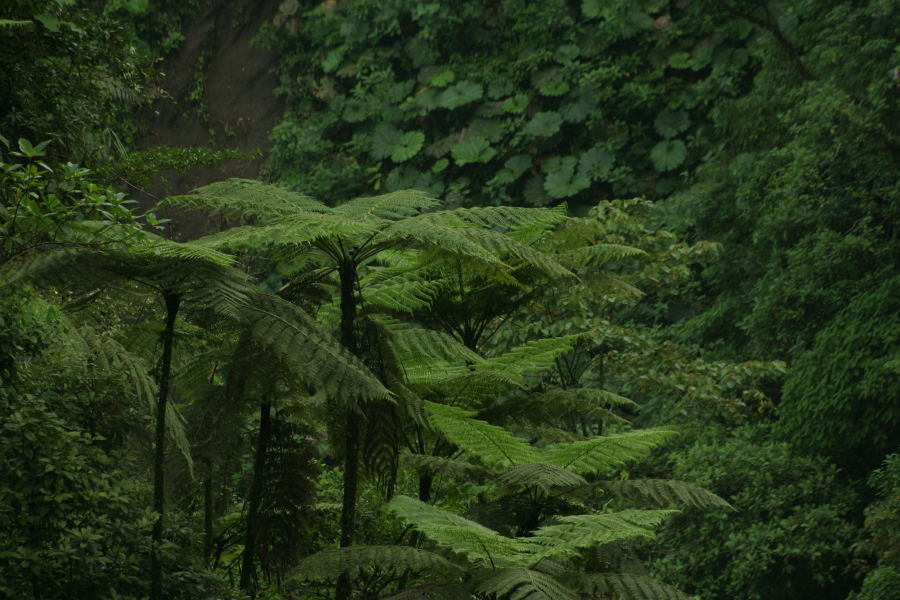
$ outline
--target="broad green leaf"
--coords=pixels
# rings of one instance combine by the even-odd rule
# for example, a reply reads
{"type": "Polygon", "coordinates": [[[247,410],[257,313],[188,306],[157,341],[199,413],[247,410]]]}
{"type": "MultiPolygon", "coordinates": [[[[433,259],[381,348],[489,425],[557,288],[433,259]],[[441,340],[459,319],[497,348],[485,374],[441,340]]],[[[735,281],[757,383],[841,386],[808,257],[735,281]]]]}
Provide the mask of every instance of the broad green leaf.
{"type": "Polygon", "coordinates": [[[378,161],[389,157],[393,154],[395,146],[399,144],[403,134],[397,128],[390,124],[386,123],[382,123],[376,129],[371,142],[370,151],[371,156],[378,161]]]}
{"type": "Polygon", "coordinates": [[[497,154],[497,150],[491,148],[488,140],[481,136],[472,136],[455,145],[452,149],[451,153],[458,166],[477,162],[486,163],[497,154]]]}
{"type": "Polygon", "coordinates": [[[327,73],[331,72],[338,68],[343,61],[344,53],[344,47],[340,47],[329,52],[322,64],[323,70],[327,73]]]}
{"type": "Polygon", "coordinates": [[[475,134],[483,136],[487,138],[492,142],[497,142],[501,140],[505,133],[504,129],[497,119],[476,118],[471,123],[470,128],[475,134]]]}
{"type": "Polygon", "coordinates": [[[498,99],[507,96],[515,91],[514,85],[511,81],[504,79],[493,81],[489,84],[487,94],[490,99],[498,99]]]}
{"type": "Polygon", "coordinates": [[[572,166],[566,166],[559,170],[552,173],[548,174],[544,182],[544,188],[547,193],[554,198],[558,199],[570,197],[587,188],[590,186],[590,180],[587,176],[580,172],[576,172],[572,166]]]}
{"type": "Polygon", "coordinates": [[[522,130],[524,134],[534,137],[549,137],[558,132],[563,122],[563,120],[559,113],[552,111],[544,111],[536,114],[525,126],[522,130]]]}
{"type": "Polygon", "coordinates": [[[352,98],[346,101],[341,117],[345,122],[355,123],[360,122],[366,119],[369,113],[369,104],[362,100],[356,98],[352,98]]]}
{"type": "Polygon", "coordinates": [[[690,122],[688,112],[683,109],[675,111],[668,109],[664,109],[658,115],[654,121],[654,126],[657,132],[665,138],[672,138],[685,131],[690,126],[690,122]]]}
{"type": "Polygon", "coordinates": [[[568,92],[570,89],[569,83],[563,80],[555,80],[542,84],[539,88],[539,92],[543,95],[553,97],[560,96],[568,92]]]}
{"type": "Polygon", "coordinates": [[[686,146],[681,140],[666,140],[658,144],[651,150],[650,157],[657,171],[669,171],[674,169],[683,163],[687,155],[686,146]]]}
{"type": "Polygon", "coordinates": [[[579,54],[579,47],[575,44],[567,44],[559,46],[559,47],[554,54],[554,59],[560,63],[570,62],[576,59],[579,54]]]}
{"type": "Polygon", "coordinates": [[[500,183],[512,183],[519,179],[524,172],[531,167],[532,161],[530,155],[521,154],[512,157],[505,162],[503,168],[497,174],[494,179],[500,183]]]}
{"type": "Polygon", "coordinates": [[[578,171],[594,181],[604,179],[609,173],[615,161],[615,154],[610,150],[604,148],[594,147],[581,155],[578,164],[578,171]]]}
{"type": "Polygon", "coordinates": [[[597,103],[595,95],[591,93],[582,93],[576,97],[568,99],[562,104],[559,112],[565,122],[582,122],[592,113],[597,110],[597,103]]]}
{"type": "Polygon", "coordinates": [[[34,17],[35,20],[43,24],[46,29],[54,33],[60,30],[61,23],[59,19],[54,15],[49,13],[44,13],[34,17]]]}
{"type": "Polygon", "coordinates": [[[441,159],[436,161],[432,167],[431,171],[434,173],[439,173],[446,169],[449,164],[449,159],[441,159]]]}
{"type": "Polygon", "coordinates": [[[452,109],[480,99],[483,95],[483,89],[481,85],[468,81],[461,81],[448,88],[441,94],[439,102],[441,107],[452,109]]]}
{"type": "Polygon", "coordinates": [[[422,173],[416,180],[412,187],[423,191],[433,198],[439,198],[444,192],[446,188],[445,184],[437,177],[430,173],[422,173]]]}
{"type": "Polygon", "coordinates": [[[503,102],[502,107],[503,110],[510,113],[521,113],[526,109],[529,103],[529,98],[524,94],[519,94],[510,98],[509,98],[503,102]]]}
{"type": "Polygon", "coordinates": [[[678,52],[669,57],[668,65],[673,68],[680,69],[691,68],[693,65],[693,60],[690,53],[686,52],[678,52]]]}
{"type": "Polygon", "coordinates": [[[439,87],[444,87],[455,81],[455,73],[451,70],[444,70],[430,78],[429,83],[434,86],[439,87]]]}
{"type": "Polygon", "coordinates": [[[403,134],[397,144],[392,148],[391,157],[392,161],[398,163],[404,162],[415,156],[421,150],[425,137],[423,133],[418,131],[411,131],[403,134]]]}
{"type": "Polygon", "coordinates": [[[595,18],[601,15],[602,9],[602,0],[583,0],[581,6],[582,13],[589,18],[595,18]]]}
{"type": "Polygon", "coordinates": [[[386,191],[391,192],[413,188],[420,174],[416,169],[409,165],[405,165],[392,170],[386,179],[385,183],[386,191]]]}

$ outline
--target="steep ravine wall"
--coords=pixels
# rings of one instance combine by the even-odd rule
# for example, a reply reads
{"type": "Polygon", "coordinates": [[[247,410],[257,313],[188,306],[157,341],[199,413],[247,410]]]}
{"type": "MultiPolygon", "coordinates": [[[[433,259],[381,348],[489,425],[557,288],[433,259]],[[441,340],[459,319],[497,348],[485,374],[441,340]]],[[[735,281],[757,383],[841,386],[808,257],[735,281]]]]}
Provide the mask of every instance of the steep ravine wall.
{"type": "MultiPolygon", "coordinates": [[[[186,192],[200,186],[229,177],[256,178],[270,146],[268,135],[284,113],[284,102],[272,94],[279,81],[270,72],[276,58],[273,53],[249,45],[264,22],[270,21],[277,11],[279,0],[210,0],[195,19],[184,30],[185,40],[180,50],[162,63],[161,70],[165,75],[162,86],[167,96],[156,101],[147,117],[149,126],[148,133],[137,145],[142,149],[163,145],[182,147],[210,147],[218,150],[227,149],[249,152],[258,148],[264,154],[251,160],[231,161],[221,166],[195,169],[183,174],[164,172],[168,186],[158,180],[144,193],[136,194],[143,207],[151,206],[162,197],[186,192]],[[202,84],[202,95],[196,92],[198,79],[202,84]]],[[[218,229],[222,225],[197,213],[161,211],[160,216],[172,218],[170,235],[178,240],[190,239],[218,229]]]]}

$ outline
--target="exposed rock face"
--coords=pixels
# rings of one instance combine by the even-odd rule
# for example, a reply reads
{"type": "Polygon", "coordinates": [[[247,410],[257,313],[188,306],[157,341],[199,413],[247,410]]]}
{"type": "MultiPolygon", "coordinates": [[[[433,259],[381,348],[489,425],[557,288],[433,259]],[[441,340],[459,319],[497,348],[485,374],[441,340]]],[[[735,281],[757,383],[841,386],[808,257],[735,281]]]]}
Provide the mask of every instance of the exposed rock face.
{"type": "MultiPolygon", "coordinates": [[[[144,193],[135,196],[147,208],[164,196],[183,193],[200,186],[229,177],[256,178],[270,144],[268,137],[273,126],[279,122],[285,108],[283,100],[275,98],[273,92],[279,81],[269,71],[275,64],[276,54],[249,45],[263,23],[270,21],[277,11],[279,0],[213,0],[183,32],[186,38],[180,51],[163,63],[161,69],[165,74],[162,87],[170,97],[157,100],[150,115],[148,133],[139,143],[140,149],[163,145],[185,147],[208,147],[248,152],[259,148],[264,156],[245,161],[232,161],[221,166],[196,169],[182,175],[174,172],[164,173],[168,186],[158,181],[144,193]],[[202,101],[189,98],[196,94],[198,77],[202,84],[202,101]],[[204,104],[208,113],[206,119],[200,117],[204,104]]],[[[177,239],[190,239],[218,229],[221,223],[212,222],[200,214],[179,212],[172,221],[171,236],[177,239]]]]}

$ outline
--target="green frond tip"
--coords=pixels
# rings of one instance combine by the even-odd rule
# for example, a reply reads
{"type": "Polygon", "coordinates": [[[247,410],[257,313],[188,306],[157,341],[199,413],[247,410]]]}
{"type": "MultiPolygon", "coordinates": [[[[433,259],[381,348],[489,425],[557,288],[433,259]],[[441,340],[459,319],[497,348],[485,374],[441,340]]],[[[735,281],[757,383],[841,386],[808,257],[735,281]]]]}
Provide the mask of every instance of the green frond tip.
{"type": "Polygon", "coordinates": [[[473,464],[448,458],[435,456],[415,454],[401,454],[399,458],[401,465],[423,474],[433,475],[437,474],[469,480],[482,480],[490,473],[487,469],[473,464]]]}
{"type": "Polygon", "coordinates": [[[540,527],[527,542],[534,548],[534,554],[522,558],[533,564],[546,558],[561,559],[571,558],[586,548],[621,540],[655,537],[654,529],[666,518],[678,511],[646,510],[627,510],[614,513],[606,513],[590,515],[578,515],[556,518],[557,524],[540,527]]]}
{"type": "Polygon", "coordinates": [[[566,336],[529,341],[525,345],[514,348],[498,357],[489,359],[483,367],[522,375],[526,373],[536,373],[547,370],[554,366],[557,358],[571,352],[577,342],[584,338],[584,334],[575,334],[566,336]]]}
{"type": "Polygon", "coordinates": [[[568,492],[588,485],[584,478],[568,470],[553,464],[542,462],[511,467],[498,474],[498,480],[508,488],[537,488],[544,496],[554,493],[568,492]]]}
{"type": "Polygon", "coordinates": [[[333,213],[355,220],[398,220],[417,215],[422,211],[440,206],[440,202],[421,190],[404,190],[373,197],[355,199],[344,203],[333,209],[333,213]]]}
{"type": "Polygon", "coordinates": [[[434,577],[459,579],[466,573],[463,569],[440,556],[422,549],[405,546],[355,546],[343,548],[330,549],[303,559],[289,575],[290,580],[310,580],[317,581],[336,580],[343,572],[349,572],[352,578],[362,569],[377,568],[382,570],[391,569],[398,575],[408,572],[418,575],[429,575],[434,577]]]}
{"type": "Polygon", "coordinates": [[[226,181],[213,183],[195,190],[187,195],[167,197],[161,204],[175,206],[188,209],[209,210],[214,214],[221,214],[230,218],[240,218],[253,216],[262,218],[283,217],[305,213],[328,213],[331,209],[322,203],[307,196],[286,189],[279,186],[251,180],[233,178],[226,181]]]}
{"type": "Polygon", "coordinates": [[[502,536],[498,533],[470,520],[436,508],[407,496],[397,495],[386,507],[412,525],[430,539],[454,552],[465,556],[472,561],[480,561],[492,566],[507,564],[521,553],[520,545],[516,540],[502,536]]]}
{"type": "Polygon", "coordinates": [[[466,452],[479,458],[490,466],[508,467],[513,465],[532,463],[540,460],[540,455],[524,440],[514,436],[504,429],[473,417],[473,413],[458,408],[429,402],[425,402],[427,409],[432,413],[430,419],[432,426],[451,442],[466,452]]]}
{"type": "Polygon", "coordinates": [[[639,479],[640,480],[608,481],[601,482],[596,485],[603,490],[632,501],[646,501],[662,507],[669,506],[686,505],[693,508],[726,507],[735,510],[727,501],[715,494],[699,486],[689,483],[675,480],[639,479]]]}
{"type": "Polygon", "coordinates": [[[692,597],[671,586],[649,577],[619,573],[588,574],[579,577],[580,587],[588,594],[623,600],[693,600],[692,597]]]}
{"type": "Polygon", "coordinates": [[[431,583],[410,587],[385,596],[380,596],[384,600],[471,600],[472,597],[470,587],[462,583],[451,582],[449,583],[431,583]]]}
{"type": "Polygon", "coordinates": [[[590,439],[561,445],[552,450],[548,461],[581,474],[597,473],[622,467],[627,463],[645,457],[655,448],[674,436],[677,432],[667,429],[649,429],[614,435],[594,437],[590,439]]]}
{"type": "Polygon", "coordinates": [[[497,598],[502,598],[506,600],[574,600],[578,597],[572,590],[550,575],[536,571],[522,568],[505,568],[489,572],[477,580],[475,591],[482,597],[497,598]]]}

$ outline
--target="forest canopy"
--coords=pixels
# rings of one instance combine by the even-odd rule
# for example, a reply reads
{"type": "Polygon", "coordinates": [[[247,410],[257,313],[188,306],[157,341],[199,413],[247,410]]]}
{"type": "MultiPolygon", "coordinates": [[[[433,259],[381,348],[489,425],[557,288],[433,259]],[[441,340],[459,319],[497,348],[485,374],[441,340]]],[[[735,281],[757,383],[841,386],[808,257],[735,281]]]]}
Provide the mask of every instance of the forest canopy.
{"type": "Polygon", "coordinates": [[[896,216],[900,213],[900,38],[897,2],[693,0],[301,1],[14,0],[0,9],[0,594],[10,598],[218,598],[563,600],[785,599],[893,600],[900,585],[897,515],[900,498],[896,216]],[[232,148],[146,146],[151,111],[168,94],[162,68],[190,69],[190,98],[176,98],[203,120],[210,44],[197,66],[173,60],[191,45],[191,24],[212,13],[216,28],[244,29],[256,14],[268,15],[252,43],[271,52],[284,108],[259,179],[225,178],[148,202],[145,192],[163,175],[246,158],[232,148]],[[203,213],[206,234],[189,240],[173,237],[171,223],[203,213]]]}

